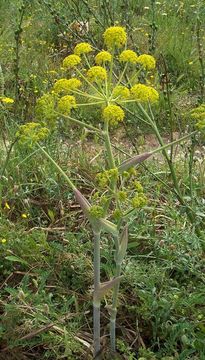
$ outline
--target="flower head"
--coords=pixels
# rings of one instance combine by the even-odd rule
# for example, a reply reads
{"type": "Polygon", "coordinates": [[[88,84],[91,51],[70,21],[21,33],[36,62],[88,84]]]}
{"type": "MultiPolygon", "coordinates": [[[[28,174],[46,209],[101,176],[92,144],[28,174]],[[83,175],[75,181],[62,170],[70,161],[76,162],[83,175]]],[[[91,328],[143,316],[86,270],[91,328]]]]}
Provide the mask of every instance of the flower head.
{"type": "Polygon", "coordinates": [[[150,55],[146,54],[144,54],[140,55],[137,59],[137,63],[141,64],[146,70],[151,70],[155,68],[156,66],[156,61],[154,57],[150,55]]]}
{"type": "Polygon", "coordinates": [[[106,79],[107,77],[107,73],[105,69],[103,67],[99,66],[94,66],[92,67],[87,71],[87,75],[88,79],[92,82],[98,81],[102,81],[106,79]]]}
{"type": "Polygon", "coordinates": [[[205,128],[205,104],[202,104],[196,108],[194,108],[191,112],[191,117],[196,120],[198,120],[197,125],[196,123],[196,127],[200,130],[204,130],[205,128]]]}
{"type": "Polygon", "coordinates": [[[140,208],[146,205],[147,201],[147,199],[145,195],[143,194],[138,194],[136,195],[135,195],[131,202],[134,209],[135,208],[140,208]]]}
{"type": "Polygon", "coordinates": [[[138,57],[136,53],[132,50],[125,50],[120,54],[119,59],[122,62],[127,62],[135,64],[137,61],[138,57]]]}
{"type": "Polygon", "coordinates": [[[112,56],[108,51],[104,51],[104,50],[100,52],[95,56],[95,60],[96,64],[100,65],[106,62],[111,62],[112,56]]]}
{"type": "Polygon", "coordinates": [[[63,96],[58,102],[58,111],[63,114],[65,115],[69,115],[72,109],[77,107],[76,100],[74,96],[66,95],[67,96],[63,96]]]}
{"type": "Polygon", "coordinates": [[[49,135],[49,131],[48,128],[44,127],[39,123],[35,122],[29,122],[24,125],[19,126],[19,129],[16,135],[19,139],[20,143],[23,144],[27,143],[30,147],[33,143],[38,142],[44,140],[49,135]]]}
{"type": "Polygon", "coordinates": [[[128,88],[122,85],[120,85],[116,86],[113,90],[113,98],[117,99],[118,100],[124,100],[129,98],[130,96],[130,92],[128,88]]]}
{"type": "Polygon", "coordinates": [[[116,47],[119,48],[126,44],[127,36],[126,32],[123,27],[118,26],[114,26],[112,27],[107,28],[103,35],[105,43],[107,47],[112,49],[116,47]]]}
{"type": "Polygon", "coordinates": [[[82,84],[80,80],[76,78],[72,78],[70,79],[61,79],[57,81],[56,82],[53,87],[53,91],[57,94],[63,93],[64,94],[68,94],[72,92],[72,90],[75,90],[79,88],[82,84]]]}
{"type": "Polygon", "coordinates": [[[44,123],[48,121],[45,120],[49,120],[49,127],[54,127],[55,125],[56,120],[55,107],[55,97],[51,94],[44,94],[43,96],[38,99],[36,104],[35,111],[36,116],[38,120],[44,123]]]}
{"type": "Polygon", "coordinates": [[[113,105],[108,105],[108,106],[104,108],[103,113],[103,119],[108,122],[112,125],[116,125],[120,122],[122,122],[125,116],[125,114],[123,110],[119,106],[115,105],[111,104],[113,105]]]}
{"type": "Polygon", "coordinates": [[[77,55],[73,54],[68,56],[63,60],[63,67],[69,69],[73,68],[79,64],[80,64],[81,60],[81,58],[77,55]]]}
{"type": "Polygon", "coordinates": [[[149,101],[151,103],[157,102],[159,98],[159,94],[153,87],[144,85],[145,84],[136,84],[130,89],[131,95],[131,97],[137,101],[142,102],[147,102],[149,101]]]}
{"type": "Polygon", "coordinates": [[[85,42],[83,42],[78,44],[77,44],[74,49],[74,54],[80,56],[82,54],[86,54],[92,51],[92,48],[90,44],[85,42]]]}
{"type": "Polygon", "coordinates": [[[14,102],[15,101],[11,98],[7,97],[0,97],[0,102],[1,102],[5,104],[13,104],[14,102]]]}

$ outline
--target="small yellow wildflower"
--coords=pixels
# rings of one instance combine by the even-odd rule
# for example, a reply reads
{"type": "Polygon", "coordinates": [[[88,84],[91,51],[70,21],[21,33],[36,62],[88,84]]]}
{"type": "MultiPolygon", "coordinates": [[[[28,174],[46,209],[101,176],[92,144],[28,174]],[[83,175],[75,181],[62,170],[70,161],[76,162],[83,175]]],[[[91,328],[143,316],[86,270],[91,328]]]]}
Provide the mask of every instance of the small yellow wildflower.
{"type": "Polygon", "coordinates": [[[4,238],[2,240],[1,238],[1,243],[4,244],[8,241],[4,238]]]}
{"type": "Polygon", "coordinates": [[[83,42],[78,44],[77,44],[74,49],[74,54],[80,56],[82,54],[86,54],[92,51],[92,48],[90,44],[85,42],[83,42]]]}
{"type": "Polygon", "coordinates": [[[11,98],[7,97],[0,97],[0,101],[5,104],[13,104],[14,102],[15,101],[11,98]]]}
{"type": "Polygon", "coordinates": [[[100,65],[106,62],[111,62],[112,56],[108,51],[104,51],[104,50],[100,52],[95,56],[95,60],[96,64],[100,65]]]}
{"type": "Polygon", "coordinates": [[[157,102],[159,98],[159,94],[155,89],[150,86],[147,86],[143,84],[136,84],[130,89],[131,95],[131,97],[137,101],[143,102],[147,102],[148,101],[151,103],[157,102]]]}
{"type": "Polygon", "coordinates": [[[119,106],[115,105],[108,105],[108,106],[104,108],[103,113],[103,119],[106,121],[110,123],[110,125],[116,125],[120,122],[122,122],[125,116],[125,114],[123,110],[119,106]]]}
{"type": "Polygon", "coordinates": [[[61,79],[57,81],[56,82],[53,87],[53,89],[54,93],[59,94],[59,93],[68,94],[72,92],[72,90],[75,90],[79,88],[82,84],[80,80],[76,78],[72,78],[70,79],[61,79]]]}
{"type": "Polygon", "coordinates": [[[29,216],[25,213],[21,214],[21,216],[23,219],[27,219],[28,217],[29,216]]]}
{"type": "Polygon", "coordinates": [[[137,59],[137,63],[141,64],[146,70],[151,70],[155,68],[156,66],[156,61],[154,57],[150,55],[146,54],[144,54],[140,55],[137,59]]]}
{"type": "Polygon", "coordinates": [[[69,115],[72,109],[77,107],[76,100],[74,96],[66,95],[67,96],[63,96],[58,102],[58,111],[63,114],[65,115],[69,115]]]}
{"type": "Polygon", "coordinates": [[[120,54],[119,59],[122,62],[127,62],[135,64],[137,61],[138,57],[136,53],[132,50],[125,50],[120,54]]]}
{"type": "Polygon", "coordinates": [[[107,73],[105,69],[103,67],[99,66],[94,66],[92,67],[87,71],[87,75],[88,79],[92,82],[98,81],[102,81],[106,79],[107,77],[107,73]]]}
{"type": "Polygon", "coordinates": [[[119,48],[125,45],[127,39],[127,35],[126,32],[123,27],[118,26],[115,26],[107,28],[103,35],[105,43],[107,47],[112,49],[116,47],[117,48],[119,48]]]}
{"type": "Polygon", "coordinates": [[[189,65],[193,65],[193,61],[191,61],[190,60],[189,65]]]}
{"type": "Polygon", "coordinates": [[[124,86],[120,85],[116,86],[113,90],[113,98],[118,99],[116,100],[121,100],[128,99],[130,96],[130,92],[128,88],[124,86]]]}
{"type": "Polygon", "coordinates": [[[9,204],[8,203],[7,201],[4,206],[4,209],[10,210],[11,209],[9,204]]]}
{"type": "Polygon", "coordinates": [[[73,68],[79,64],[80,64],[81,60],[81,58],[77,55],[73,54],[68,56],[63,60],[63,67],[69,69],[73,68]]]}

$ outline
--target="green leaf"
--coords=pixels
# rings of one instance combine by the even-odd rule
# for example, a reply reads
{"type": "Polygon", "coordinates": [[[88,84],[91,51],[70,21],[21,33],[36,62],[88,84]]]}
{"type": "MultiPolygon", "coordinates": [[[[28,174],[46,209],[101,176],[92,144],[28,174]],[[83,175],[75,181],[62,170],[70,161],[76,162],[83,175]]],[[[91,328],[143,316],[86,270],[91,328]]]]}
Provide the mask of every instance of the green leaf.
{"type": "Polygon", "coordinates": [[[5,259],[12,262],[16,262],[26,265],[28,265],[28,263],[24,260],[18,257],[13,255],[8,255],[10,256],[6,256],[5,259]]]}

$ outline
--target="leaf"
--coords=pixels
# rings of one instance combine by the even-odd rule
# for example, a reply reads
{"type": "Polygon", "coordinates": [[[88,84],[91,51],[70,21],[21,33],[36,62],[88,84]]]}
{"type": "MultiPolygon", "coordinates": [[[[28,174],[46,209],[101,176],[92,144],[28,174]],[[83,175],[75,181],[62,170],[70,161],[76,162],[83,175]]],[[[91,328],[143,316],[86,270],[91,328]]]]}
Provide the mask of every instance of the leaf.
{"type": "Polygon", "coordinates": [[[132,167],[144,161],[151,156],[152,156],[152,152],[148,152],[138,155],[135,156],[129,159],[124,161],[118,168],[118,169],[121,174],[122,172],[127,170],[132,167]]]}
{"type": "Polygon", "coordinates": [[[119,234],[118,230],[116,225],[108,220],[104,219],[100,219],[99,221],[102,226],[102,231],[110,233],[115,236],[118,236],[119,234]]]}
{"type": "Polygon", "coordinates": [[[116,257],[116,261],[121,264],[125,256],[127,250],[128,240],[128,225],[126,225],[123,230],[120,238],[120,242],[119,249],[118,253],[116,257]]]}
{"type": "Polygon", "coordinates": [[[8,255],[10,256],[6,256],[5,259],[10,261],[12,262],[16,262],[26,265],[28,265],[27,261],[24,260],[18,257],[13,255],[8,255]]]}
{"type": "Polygon", "coordinates": [[[53,211],[49,209],[48,210],[48,215],[52,222],[54,222],[55,218],[55,215],[53,211]]]}
{"type": "Polygon", "coordinates": [[[110,289],[114,287],[115,285],[119,284],[123,276],[119,276],[107,282],[101,284],[99,289],[98,290],[94,292],[94,301],[98,301],[102,299],[110,289]]]}

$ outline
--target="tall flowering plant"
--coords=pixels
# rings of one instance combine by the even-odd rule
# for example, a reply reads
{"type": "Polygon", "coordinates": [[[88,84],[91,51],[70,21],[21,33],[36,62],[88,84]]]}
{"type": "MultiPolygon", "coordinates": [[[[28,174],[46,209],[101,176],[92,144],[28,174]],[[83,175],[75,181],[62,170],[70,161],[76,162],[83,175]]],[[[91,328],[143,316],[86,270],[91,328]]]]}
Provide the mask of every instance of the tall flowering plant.
{"type": "MultiPolygon", "coordinates": [[[[67,56],[63,61],[64,76],[55,82],[50,92],[38,99],[36,107],[36,115],[37,121],[20,126],[17,135],[20,142],[27,143],[31,146],[35,143],[46,157],[52,162],[65,179],[72,190],[85,215],[89,220],[93,231],[94,247],[94,281],[93,304],[94,358],[100,358],[100,308],[102,300],[108,291],[112,290],[112,300],[108,309],[110,317],[110,335],[111,349],[115,352],[116,337],[115,332],[116,326],[117,302],[121,276],[121,267],[126,254],[128,239],[128,225],[131,218],[147,201],[143,187],[136,177],[135,166],[149,157],[154,153],[161,150],[165,151],[169,144],[152,151],[129,158],[121,163],[114,155],[110,135],[110,129],[119,126],[125,119],[130,106],[138,107],[141,112],[143,121],[148,122],[147,109],[158,102],[160,93],[147,81],[155,68],[156,64],[155,60],[151,55],[143,54],[139,56],[132,50],[127,48],[127,35],[123,27],[115,26],[107,29],[103,35],[105,48],[97,54],[89,43],[77,43],[73,54],[67,56]],[[45,138],[57,127],[58,121],[62,118],[72,123],[91,130],[97,134],[103,141],[105,152],[105,159],[104,168],[96,175],[96,187],[88,201],[76,187],[69,177],[59,166],[40,143],[45,138]],[[110,234],[113,238],[115,271],[114,278],[102,283],[100,273],[101,258],[100,254],[102,233],[110,234]],[[100,112],[99,125],[95,126],[79,119],[79,110],[83,107],[89,110],[92,106],[100,112]]],[[[186,135],[175,143],[185,139],[190,135],[186,135]]]]}

